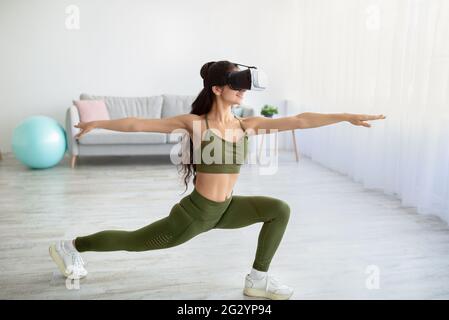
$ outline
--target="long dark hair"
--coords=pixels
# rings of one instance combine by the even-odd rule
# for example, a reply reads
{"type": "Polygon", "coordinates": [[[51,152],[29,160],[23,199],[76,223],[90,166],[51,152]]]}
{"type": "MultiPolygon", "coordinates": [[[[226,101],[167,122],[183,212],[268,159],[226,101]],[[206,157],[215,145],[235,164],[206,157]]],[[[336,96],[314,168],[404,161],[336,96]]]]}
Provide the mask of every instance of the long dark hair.
{"type": "MultiPolygon", "coordinates": [[[[207,114],[211,109],[216,97],[212,90],[212,85],[224,85],[225,77],[227,73],[238,67],[237,65],[224,59],[223,61],[209,62],[203,65],[200,71],[204,86],[192,104],[192,109],[190,113],[198,115],[207,114]]],[[[190,147],[190,159],[187,163],[181,162],[181,170],[185,186],[184,192],[187,191],[190,179],[193,175],[193,183],[195,186],[196,180],[196,165],[193,160],[193,143],[189,136],[188,138],[190,147]]]]}

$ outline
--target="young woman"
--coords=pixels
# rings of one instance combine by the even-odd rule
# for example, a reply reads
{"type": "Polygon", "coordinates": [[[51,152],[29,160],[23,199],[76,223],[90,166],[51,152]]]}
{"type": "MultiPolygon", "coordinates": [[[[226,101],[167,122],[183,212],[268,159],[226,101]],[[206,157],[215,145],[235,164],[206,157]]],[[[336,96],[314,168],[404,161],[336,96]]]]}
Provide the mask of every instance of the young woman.
{"type": "Polygon", "coordinates": [[[51,256],[66,277],[81,278],[87,275],[80,252],[93,251],[113,251],[117,250],[140,251],[163,249],[177,246],[202,233],[215,228],[240,228],[256,223],[263,223],[258,239],[258,243],[254,261],[250,273],[245,275],[244,295],[274,299],[289,299],[294,290],[286,285],[282,284],[267,273],[273,257],[281,241],[290,216],[290,207],[284,200],[266,196],[253,196],[233,195],[233,189],[239,175],[240,166],[246,158],[248,150],[248,135],[271,129],[280,131],[318,127],[343,121],[347,121],[355,125],[370,126],[366,121],[386,118],[382,115],[334,114],[304,113],[293,116],[271,119],[259,116],[240,118],[233,115],[231,106],[241,104],[245,90],[234,90],[228,85],[223,85],[223,79],[230,72],[239,70],[238,65],[227,61],[207,62],[201,69],[200,74],[203,79],[204,87],[194,102],[190,113],[162,119],[151,119],[129,118],[81,123],[74,126],[81,130],[75,138],[79,139],[93,129],[98,128],[120,131],[160,132],[169,133],[176,129],[184,129],[189,133],[190,161],[182,164],[186,191],[190,179],[193,175],[194,190],[173,206],[168,216],[134,231],[107,230],[69,240],[63,240],[51,245],[49,249],[51,256]],[[201,151],[201,157],[195,160],[194,153],[201,151]],[[218,159],[213,154],[216,150],[220,151],[218,159]]]}

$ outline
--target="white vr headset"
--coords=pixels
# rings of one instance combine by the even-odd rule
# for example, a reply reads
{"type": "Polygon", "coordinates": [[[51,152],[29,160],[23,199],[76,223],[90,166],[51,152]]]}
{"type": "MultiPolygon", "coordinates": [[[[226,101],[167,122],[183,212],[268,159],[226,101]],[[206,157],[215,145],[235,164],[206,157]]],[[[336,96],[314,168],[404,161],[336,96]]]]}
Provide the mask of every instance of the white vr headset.
{"type": "Polygon", "coordinates": [[[248,69],[241,71],[232,71],[227,73],[219,79],[204,79],[204,85],[208,86],[219,85],[217,86],[229,85],[230,88],[234,90],[252,90],[261,91],[266,89],[268,84],[268,78],[266,74],[262,71],[253,66],[248,66],[236,63],[233,63],[233,65],[238,65],[248,67],[248,69]]]}
{"type": "Polygon", "coordinates": [[[266,89],[268,85],[268,78],[264,71],[259,70],[254,66],[248,66],[236,63],[233,64],[247,67],[248,69],[241,71],[234,71],[227,74],[226,80],[225,84],[229,85],[231,89],[236,90],[243,90],[241,89],[261,91],[266,89]]]}

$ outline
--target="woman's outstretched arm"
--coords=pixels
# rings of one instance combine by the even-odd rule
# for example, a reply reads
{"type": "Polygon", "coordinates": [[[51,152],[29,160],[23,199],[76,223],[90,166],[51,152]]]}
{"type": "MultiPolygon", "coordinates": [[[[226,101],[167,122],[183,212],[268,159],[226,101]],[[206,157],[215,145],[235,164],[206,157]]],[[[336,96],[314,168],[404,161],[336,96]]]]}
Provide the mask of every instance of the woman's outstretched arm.
{"type": "Polygon", "coordinates": [[[93,129],[98,128],[127,132],[152,132],[171,133],[177,129],[184,129],[190,131],[194,119],[198,118],[198,116],[193,114],[184,114],[165,118],[156,118],[152,119],[132,117],[112,120],[102,120],[87,122],[81,122],[73,126],[82,130],[74,137],[78,139],[93,129]]]}
{"type": "Polygon", "coordinates": [[[372,120],[385,119],[385,115],[369,115],[361,114],[339,113],[334,114],[318,113],[306,112],[296,115],[272,119],[260,116],[244,118],[242,121],[246,128],[254,130],[258,135],[258,130],[262,129],[267,130],[276,130],[281,131],[297,129],[302,129],[313,128],[332,124],[344,121],[347,121],[355,125],[359,125],[367,127],[372,126],[364,121],[372,120]]]}

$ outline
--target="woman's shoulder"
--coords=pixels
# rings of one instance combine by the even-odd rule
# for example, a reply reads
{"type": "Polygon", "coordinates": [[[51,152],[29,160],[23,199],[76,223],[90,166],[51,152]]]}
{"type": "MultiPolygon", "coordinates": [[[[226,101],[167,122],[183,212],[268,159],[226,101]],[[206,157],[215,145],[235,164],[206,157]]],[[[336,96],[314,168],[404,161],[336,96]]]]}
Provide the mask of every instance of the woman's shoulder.
{"type": "Polygon", "coordinates": [[[191,136],[196,131],[195,135],[199,134],[199,136],[202,136],[202,133],[206,130],[206,126],[204,120],[205,120],[205,116],[204,114],[200,115],[194,114],[185,114],[187,122],[188,122],[188,130],[191,136]]]}
{"type": "Polygon", "coordinates": [[[183,115],[187,122],[189,122],[192,127],[195,121],[200,121],[204,120],[204,115],[191,114],[189,113],[190,114],[185,114],[183,115]]]}

